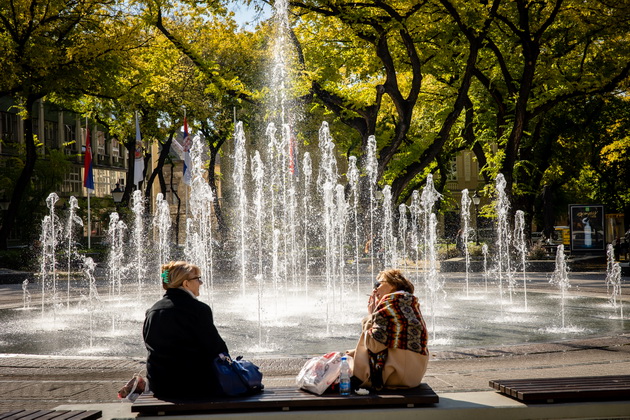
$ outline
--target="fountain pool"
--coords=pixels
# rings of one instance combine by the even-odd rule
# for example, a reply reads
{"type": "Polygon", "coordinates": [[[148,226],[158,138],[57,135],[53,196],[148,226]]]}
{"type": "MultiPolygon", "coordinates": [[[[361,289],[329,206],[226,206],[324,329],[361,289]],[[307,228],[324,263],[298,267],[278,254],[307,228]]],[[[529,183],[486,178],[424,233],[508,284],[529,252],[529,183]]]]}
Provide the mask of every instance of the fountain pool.
{"type": "MultiPolygon", "coordinates": [[[[425,310],[424,316],[429,329],[436,328],[430,336],[429,347],[432,352],[457,348],[488,347],[630,333],[630,323],[621,319],[604,296],[569,293],[564,297],[565,323],[562,327],[561,295],[552,288],[544,291],[534,287],[528,293],[527,310],[515,294],[512,304],[506,301],[500,306],[498,289],[487,293],[481,276],[471,276],[469,292],[467,297],[462,273],[450,274],[445,287],[449,294],[449,300],[438,302],[435,309],[435,323],[430,322],[425,310]]],[[[353,348],[359,335],[360,322],[365,313],[366,294],[369,288],[358,293],[353,289],[342,299],[336,300],[334,311],[344,315],[326,323],[326,311],[332,311],[325,278],[312,277],[308,294],[289,285],[281,292],[267,290],[242,295],[240,288],[240,278],[236,277],[215,282],[213,310],[217,327],[229,346],[231,353],[251,356],[305,356],[353,348]],[[256,312],[243,309],[260,307],[261,323],[256,312]]],[[[145,310],[159,297],[158,289],[139,298],[133,285],[119,298],[109,299],[104,291],[97,302],[75,296],[69,308],[63,303],[54,310],[47,308],[43,317],[36,292],[32,293],[31,309],[17,308],[0,310],[0,324],[3,332],[0,341],[0,353],[78,356],[116,356],[145,357],[141,333],[145,310]]],[[[547,274],[530,274],[536,283],[543,286],[548,283],[547,274]]],[[[418,288],[417,293],[423,305],[423,291],[418,288]]],[[[207,294],[202,292],[202,300],[209,301],[207,294]]],[[[102,282],[100,289],[106,290],[107,284],[102,282]]],[[[370,284],[367,275],[363,283],[370,284]]]]}

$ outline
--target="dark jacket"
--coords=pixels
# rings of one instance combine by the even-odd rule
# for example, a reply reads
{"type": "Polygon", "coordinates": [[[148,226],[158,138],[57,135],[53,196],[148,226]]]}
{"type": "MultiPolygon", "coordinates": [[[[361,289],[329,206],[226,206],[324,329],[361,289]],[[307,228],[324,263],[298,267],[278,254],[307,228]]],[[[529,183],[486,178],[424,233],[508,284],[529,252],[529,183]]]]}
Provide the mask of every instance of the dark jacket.
{"type": "Polygon", "coordinates": [[[219,353],[228,353],[227,347],[214,325],[212,312],[209,306],[197,300],[184,290],[176,289],[168,289],[163,298],[147,311],[143,329],[143,338],[148,351],[147,366],[147,374],[150,388],[158,398],[201,398],[219,394],[217,381],[212,368],[212,362],[219,353]]]}

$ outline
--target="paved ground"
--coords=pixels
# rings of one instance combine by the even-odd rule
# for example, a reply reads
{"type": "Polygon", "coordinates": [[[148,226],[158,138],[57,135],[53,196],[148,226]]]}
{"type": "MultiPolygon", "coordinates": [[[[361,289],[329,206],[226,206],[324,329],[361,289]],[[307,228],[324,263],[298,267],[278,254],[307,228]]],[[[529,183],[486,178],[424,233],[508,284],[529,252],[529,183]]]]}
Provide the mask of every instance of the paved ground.
{"type": "MultiPolygon", "coordinates": [[[[495,379],[578,376],[611,375],[630,372],[630,333],[614,337],[608,337],[552,344],[520,346],[479,350],[457,353],[435,354],[424,380],[439,394],[452,392],[489,391],[488,380],[495,379]]],[[[74,358],[15,355],[1,355],[0,360],[0,412],[22,408],[39,409],[52,408],[65,404],[92,404],[117,402],[116,392],[134,373],[143,370],[143,361],[130,359],[74,358]]],[[[264,372],[266,386],[293,386],[295,376],[305,359],[254,359],[264,372]]]]}
{"type": "MultiPolygon", "coordinates": [[[[628,326],[623,334],[611,337],[595,337],[565,342],[484,348],[465,348],[433,353],[425,381],[438,393],[477,391],[489,391],[488,380],[514,378],[610,375],[630,372],[630,320],[627,314],[628,326]]],[[[117,402],[116,393],[135,373],[144,370],[143,360],[99,357],[69,358],[61,356],[40,356],[0,354],[0,412],[22,408],[39,409],[52,408],[66,404],[100,404],[117,402]]],[[[296,375],[307,358],[259,358],[254,360],[261,368],[265,375],[266,386],[292,386],[296,375]]],[[[574,273],[572,293],[606,295],[605,273],[574,273]]],[[[0,307],[20,306],[22,297],[15,286],[3,285],[0,289],[0,307]]],[[[540,276],[538,281],[532,284],[532,289],[542,289],[554,293],[545,276],[540,276]]],[[[625,301],[626,313],[630,314],[627,277],[622,295],[625,301]]]]}

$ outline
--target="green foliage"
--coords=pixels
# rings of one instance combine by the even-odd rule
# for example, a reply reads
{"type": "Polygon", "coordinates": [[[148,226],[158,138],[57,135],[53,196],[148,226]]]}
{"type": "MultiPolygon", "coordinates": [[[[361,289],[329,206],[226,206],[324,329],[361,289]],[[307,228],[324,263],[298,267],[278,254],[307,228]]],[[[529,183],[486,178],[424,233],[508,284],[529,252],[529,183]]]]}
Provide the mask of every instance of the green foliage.
{"type": "MultiPolygon", "coordinates": [[[[363,156],[367,134],[376,134],[382,172],[379,185],[401,183],[398,193],[403,200],[434,171],[443,179],[445,163],[461,151],[474,148],[483,164],[483,175],[493,180],[501,172],[514,182],[511,191],[516,205],[530,208],[544,185],[558,186],[558,200],[602,202],[618,212],[630,200],[628,144],[627,58],[630,54],[630,28],[627,2],[603,2],[599,0],[531,1],[466,1],[414,2],[395,0],[358,4],[349,0],[292,0],[289,20],[297,41],[284,53],[290,65],[286,80],[290,103],[292,122],[305,151],[316,147],[317,131],[323,119],[329,122],[341,161],[351,155],[363,156]],[[471,88],[462,88],[474,38],[488,28],[476,58],[471,88]],[[467,104],[458,108],[462,96],[467,104]]],[[[242,31],[220,1],[203,2],[78,0],[70,3],[59,0],[42,3],[31,0],[6,0],[0,8],[0,66],[3,70],[0,92],[21,100],[38,96],[95,118],[125,144],[134,142],[134,111],[140,111],[143,140],[163,143],[170,133],[180,128],[185,107],[192,130],[205,129],[210,147],[218,147],[232,135],[234,113],[244,121],[253,147],[258,149],[266,123],[277,118],[279,108],[270,84],[274,28],[270,19],[251,31],[242,31]]],[[[45,193],[57,189],[66,169],[64,157],[51,152],[39,163],[22,206],[25,215],[36,211],[45,193]]],[[[26,161],[24,155],[4,162],[0,169],[0,180],[8,196],[26,161]]],[[[483,194],[491,198],[494,186],[489,184],[483,194]]],[[[492,215],[492,207],[487,205],[483,214],[492,215]]]]}
{"type": "MultiPolygon", "coordinates": [[[[63,152],[56,150],[49,150],[45,157],[37,160],[33,177],[25,192],[16,221],[17,226],[21,227],[22,236],[27,241],[36,238],[39,232],[39,224],[32,221],[41,220],[46,212],[45,198],[52,192],[58,191],[70,169],[71,164],[63,152]]],[[[10,198],[17,179],[21,173],[24,166],[25,158],[23,150],[21,153],[1,161],[0,172],[0,177],[3,181],[4,193],[6,198],[10,198]]]]}
{"type": "Polygon", "coordinates": [[[0,250],[0,267],[12,270],[21,271],[34,271],[37,269],[38,257],[34,248],[30,247],[25,247],[21,248],[14,248],[6,250],[0,250]]]}

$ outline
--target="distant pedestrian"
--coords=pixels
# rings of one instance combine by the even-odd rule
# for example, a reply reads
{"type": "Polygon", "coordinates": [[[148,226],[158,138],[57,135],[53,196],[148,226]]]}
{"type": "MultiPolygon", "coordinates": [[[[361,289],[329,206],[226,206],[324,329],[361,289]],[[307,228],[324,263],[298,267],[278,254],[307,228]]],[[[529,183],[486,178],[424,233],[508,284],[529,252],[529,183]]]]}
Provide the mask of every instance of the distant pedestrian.
{"type": "Polygon", "coordinates": [[[461,254],[464,254],[465,252],[464,240],[463,235],[463,230],[459,229],[456,235],[456,247],[461,254]]]}

